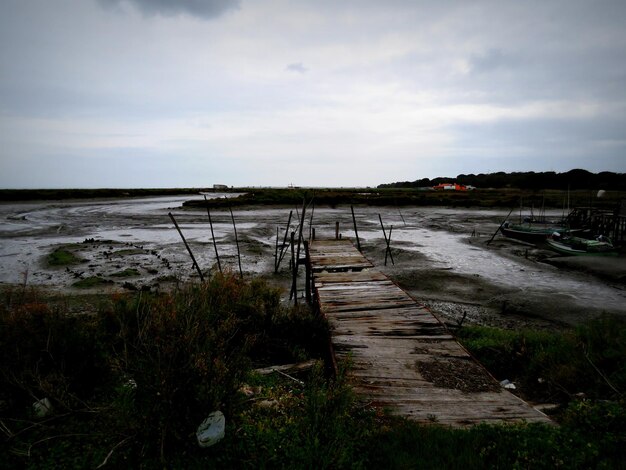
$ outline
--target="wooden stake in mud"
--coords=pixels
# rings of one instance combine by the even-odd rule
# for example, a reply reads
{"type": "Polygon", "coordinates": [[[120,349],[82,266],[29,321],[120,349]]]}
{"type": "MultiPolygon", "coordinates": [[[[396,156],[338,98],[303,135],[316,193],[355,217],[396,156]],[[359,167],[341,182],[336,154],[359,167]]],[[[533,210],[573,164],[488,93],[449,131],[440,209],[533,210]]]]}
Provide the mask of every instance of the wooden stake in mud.
{"type": "Polygon", "coordinates": [[[221,274],[222,270],[220,260],[215,238],[212,220],[209,207],[208,202],[206,195],[204,195],[205,202],[207,203],[206,208],[207,206],[207,212],[209,220],[212,239],[213,244],[216,256],[219,271],[221,274]]]}
{"type": "MultiPolygon", "coordinates": [[[[388,254],[391,260],[393,265],[395,265],[395,263],[391,252],[390,245],[390,238],[388,239],[383,223],[380,213],[379,215],[379,219],[383,233],[386,245],[385,265],[386,267],[387,254],[388,254]]],[[[390,234],[391,236],[391,232],[390,230],[390,234]]]]}
{"type": "Polygon", "coordinates": [[[313,237],[313,231],[314,231],[312,223],[313,223],[313,218],[315,206],[314,197],[311,202],[312,204],[311,214],[309,222],[309,236],[308,238],[310,241],[313,237]]]}
{"type": "Polygon", "coordinates": [[[300,223],[298,241],[297,247],[296,266],[296,270],[295,268],[296,274],[296,276],[298,271],[297,266],[299,265],[300,259],[300,246],[302,242],[303,231],[303,227],[305,219],[306,205],[306,200],[303,200],[303,205],[300,223]]]}
{"type": "Polygon", "coordinates": [[[281,245],[280,255],[279,255],[277,264],[275,266],[275,273],[278,273],[279,266],[283,259],[286,253],[287,241],[287,237],[288,237],[291,220],[292,218],[293,210],[291,210],[289,216],[288,222],[287,224],[285,233],[282,246],[281,245]]]}
{"type": "Polygon", "coordinates": [[[339,239],[339,221],[336,221],[335,224],[335,239],[339,239]]]}
{"type": "Polygon", "coordinates": [[[234,232],[237,250],[238,262],[240,274],[240,277],[243,278],[243,275],[241,263],[240,248],[239,246],[237,233],[235,221],[231,206],[229,209],[234,229],[234,232]]]}
{"type": "Polygon", "coordinates": [[[395,204],[399,215],[403,222],[404,226],[406,226],[406,222],[401,212],[397,202],[397,199],[394,195],[394,204],[395,204]]]}
{"type": "MultiPolygon", "coordinates": [[[[391,256],[391,255],[391,251],[389,246],[391,241],[391,237],[393,228],[393,225],[391,225],[388,236],[387,244],[388,246],[387,250],[385,252],[385,265],[386,267],[388,254],[391,256]]],[[[394,261],[393,263],[393,258],[391,257],[392,263],[393,264],[395,265],[394,261]]]]}
{"type": "Polygon", "coordinates": [[[306,300],[307,304],[311,305],[311,266],[309,252],[309,241],[305,240],[304,242],[305,256],[305,290],[306,300]]]}
{"type": "Polygon", "coordinates": [[[297,272],[297,268],[295,256],[295,232],[291,232],[291,255],[292,277],[292,284],[289,301],[295,296],[295,303],[297,306],[297,289],[296,282],[297,272]]]}
{"type": "Polygon", "coordinates": [[[507,220],[514,209],[515,208],[512,208],[506,217],[501,223],[498,228],[494,233],[491,238],[487,243],[488,246],[493,240],[497,234],[502,228],[502,227],[507,220]]]}
{"type": "Polygon", "coordinates": [[[186,248],[193,262],[194,267],[196,268],[201,281],[204,282],[204,278],[199,266],[193,254],[189,245],[188,244],[173,215],[170,211],[168,214],[178,232],[181,237],[186,248]]]}
{"type": "Polygon", "coordinates": [[[278,253],[279,233],[279,228],[277,225],[276,229],[276,233],[275,250],[275,256],[274,254],[275,262],[275,273],[277,272],[278,268],[277,269],[278,259],[278,253]]]}
{"type": "Polygon", "coordinates": [[[360,240],[359,239],[357,227],[353,206],[351,204],[351,210],[353,221],[354,228],[357,245],[357,249],[361,252],[360,240]]]}

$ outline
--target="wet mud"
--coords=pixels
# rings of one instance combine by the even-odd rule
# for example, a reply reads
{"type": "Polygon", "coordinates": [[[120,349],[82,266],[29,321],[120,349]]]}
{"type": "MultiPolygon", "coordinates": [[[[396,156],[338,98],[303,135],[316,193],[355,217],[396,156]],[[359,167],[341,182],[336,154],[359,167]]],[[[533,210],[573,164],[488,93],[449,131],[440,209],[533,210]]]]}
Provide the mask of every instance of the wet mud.
{"type": "MultiPolygon", "coordinates": [[[[508,211],[497,210],[420,207],[359,207],[355,208],[359,238],[364,255],[417,300],[450,324],[471,323],[517,328],[528,326],[553,329],[575,324],[605,312],[626,315],[626,261],[622,256],[608,261],[555,257],[551,252],[499,236],[487,243],[508,211]],[[385,267],[385,242],[378,215],[382,218],[387,235],[391,232],[391,251],[385,267]]],[[[173,213],[204,274],[209,275],[217,270],[217,261],[206,211],[182,209],[182,203],[188,196],[52,202],[0,203],[0,285],[31,284],[68,292],[104,292],[169,289],[177,283],[199,277],[186,250],[167,213],[173,213]],[[50,254],[59,249],[66,250],[77,258],[66,265],[51,263],[50,254]]],[[[301,208],[280,207],[244,208],[233,209],[244,277],[260,276],[283,288],[288,297],[290,250],[286,253],[278,271],[274,274],[277,230],[279,251],[286,233],[296,231],[301,208]],[[294,212],[290,227],[286,226],[290,210],[294,212]]],[[[334,238],[337,220],[341,235],[356,240],[349,206],[309,208],[306,213],[303,237],[334,238]]],[[[212,211],[213,230],[222,267],[238,273],[237,246],[230,211],[222,209],[212,211]]]]}

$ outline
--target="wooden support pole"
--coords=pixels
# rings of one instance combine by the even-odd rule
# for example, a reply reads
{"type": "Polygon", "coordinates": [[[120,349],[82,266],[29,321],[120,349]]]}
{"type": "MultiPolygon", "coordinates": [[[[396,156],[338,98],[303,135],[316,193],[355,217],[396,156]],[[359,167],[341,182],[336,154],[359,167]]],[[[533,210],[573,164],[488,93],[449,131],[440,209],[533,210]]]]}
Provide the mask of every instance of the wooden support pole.
{"type": "Polygon", "coordinates": [[[178,232],[181,237],[186,248],[193,262],[194,267],[196,268],[201,281],[204,282],[204,278],[199,266],[194,256],[190,247],[187,242],[174,217],[170,211],[168,214],[178,232]]]}
{"type": "Polygon", "coordinates": [[[357,227],[356,220],[352,204],[351,206],[351,210],[354,228],[358,251],[360,252],[362,251],[361,249],[359,237],[357,227]]]}
{"type": "Polygon", "coordinates": [[[309,235],[308,239],[311,240],[313,236],[313,230],[314,232],[313,225],[313,218],[315,206],[314,199],[312,201],[312,205],[311,214],[309,222],[309,235]]]}
{"type": "Polygon", "coordinates": [[[238,263],[240,273],[240,277],[243,278],[243,275],[241,263],[240,249],[238,241],[238,237],[237,232],[236,225],[231,206],[229,209],[233,225],[237,251],[238,263]]]}
{"type": "Polygon", "coordinates": [[[305,240],[304,242],[305,256],[305,289],[306,301],[308,305],[310,305],[312,296],[311,295],[311,267],[309,251],[309,241],[305,240]]]}
{"type": "Polygon", "coordinates": [[[279,228],[277,225],[276,230],[275,250],[274,258],[275,266],[275,274],[278,270],[278,253],[279,233],[279,228]]]}
{"type": "Polygon", "coordinates": [[[292,276],[292,284],[290,294],[290,300],[295,297],[295,305],[297,305],[297,287],[296,283],[297,275],[297,261],[295,257],[295,232],[291,232],[291,254],[292,276]]]}
{"type": "Polygon", "coordinates": [[[303,200],[303,205],[300,223],[297,248],[296,264],[296,268],[295,270],[297,276],[298,269],[297,267],[300,260],[300,246],[302,241],[303,231],[303,227],[305,219],[306,205],[306,200],[303,200]]]}
{"type": "Polygon", "coordinates": [[[316,238],[316,233],[315,228],[312,228],[312,240],[315,240],[316,238]]]}
{"type": "Polygon", "coordinates": [[[282,246],[281,247],[280,254],[278,259],[278,263],[275,269],[275,273],[278,273],[278,270],[283,259],[286,253],[287,249],[285,248],[289,245],[287,245],[287,237],[288,237],[291,220],[292,218],[293,210],[291,210],[289,216],[284,237],[282,246]]]}
{"type": "Polygon", "coordinates": [[[216,256],[219,271],[221,274],[222,270],[219,255],[216,243],[213,226],[209,207],[208,202],[206,195],[204,195],[204,197],[206,204],[207,212],[209,220],[212,239],[213,244],[216,256]]]}
{"type": "Polygon", "coordinates": [[[487,243],[488,246],[493,240],[497,234],[502,228],[502,227],[514,209],[515,208],[512,208],[506,217],[500,224],[498,228],[494,233],[491,238],[487,243]]]}
{"type": "Polygon", "coordinates": [[[380,214],[378,214],[385,241],[386,245],[386,250],[385,267],[386,265],[387,253],[390,257],[393,265],[394,264],[395,265],[391,251],[390,246],[390,239],[388,239],[383,223],[382,219],[380,214]]]}
{"type": "Polygon", "coordinates": [[[339,221],[336,221],[335,224],[335,239],[339,239],[339,221]]]}
{"type": "Polygon", "coordinates": [[[387,264],[387,260],[388,254],[390,257],[393,265],[395,265],[390,248],[391,237],[393,228],[393,225],[391,225],[388,236],[387,243],[387,248],[385,251],[385,267],[387,264]]]}

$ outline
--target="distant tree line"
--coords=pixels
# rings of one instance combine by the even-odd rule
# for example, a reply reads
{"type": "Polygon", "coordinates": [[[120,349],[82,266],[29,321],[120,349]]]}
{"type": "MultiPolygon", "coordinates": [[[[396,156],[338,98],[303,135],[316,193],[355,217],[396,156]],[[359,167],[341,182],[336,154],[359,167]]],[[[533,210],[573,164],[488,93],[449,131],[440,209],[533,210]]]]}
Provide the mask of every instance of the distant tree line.
{"type": "Polygon", "coordinates": [[[428,187],[447,182],[455,182],[465,185],[470,185],[479,188],[508,188],[531,189],[589,189],[626,190],[626,173],[620,173],[606,172],[594,173],[581,169],[573,169],[565,173],[547,172],[516,172],[510,173],[500,172],[484,174],[460,174],[456,178],[446,177],[439,177],[432,179],[424,178],[413,181],[398,182],[378,185],[378,188],[405,188],[428,187]]]}

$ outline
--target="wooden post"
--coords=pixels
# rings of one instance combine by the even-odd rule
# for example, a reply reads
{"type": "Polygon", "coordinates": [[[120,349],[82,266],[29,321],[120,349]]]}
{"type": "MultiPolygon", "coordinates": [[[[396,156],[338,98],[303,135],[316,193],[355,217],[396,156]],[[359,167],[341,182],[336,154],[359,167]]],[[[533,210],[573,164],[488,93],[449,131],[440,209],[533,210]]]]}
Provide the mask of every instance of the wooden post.
{"type": "Polygon", "coordinates": [[[316,238],[316,233],[315,228],[312,228],[312,240],[315,240],[316,238]]]}
{"type": "Polygon", "coordinates": [[[291,250],[292,280],[292,284],[290,294],[290,300],[292,299],[292,295],[295,299],[293,304],[297,305],[297,287],[296,283],[297,275],[297,262],[295,256],[295,232],[291,232],[291,250]]]}
{"type": "Polygon", "coordinates": [[[354,228],[357,245],[357,249],[361,252],[361,248],[359,239],[357,227],[353,206],[351,204],[351,210],[353,221],[354,228]]]}
{"type": "MultiPolygon", "coordinates": [[[[389,246],[390,241],[387,237],[386,233],[381,216],[378,214],[379,215],[379,219],[383,233],[386,245],[386,250],[385,255],[386,253],[385,263],[385,267],[386,265],[387,254],[391,257],[392,264],[396,265],[395,264],[390,248],[390,244],[389,246]]],[[[391,236],[391,231],[390,234],[391,236]]]]}
{"type": "Polygon", "coordinates": [[[240,252],[236,227],[234,216],[232,210],[232,209],[229,205],[229,210],[231,215],[232,223],[233,221],[234,232],[237,250],[238,262],[240,274],[240,277],[243,278],[243,274],[242,270],[240,252]]]}
{"type": "Polygon", "coordinates": [[[315,206],[314,199],[312,201],[312,206],[310,219],[309,224],[309,240],[311,240],[313,236],[314,229],[312,224],[313,222],[313,218],[315,206]]]}
{"type": "Polygon", "coordinates": [[[306,206],[305,202],[307,201],[303,200],[303,206],[299,230],[297,249],[296,264],[296,276],[298,271],[297,268],[298,264],[300,261],[300,247],[302,240],[303,231],[303,227],[305,219],[306,206]]]}
{"type": "Polygon", "coordinates": [[[205,202],[206,202],[207,212],[209,220],[213,244],[216,256],[219,271],[222,272],[222,270],[219,256],[215,238],[214,233],[213,225],[207,198],[205,194],[204,196],[205,202]]]}
{"type": "Polygon", "coordinates": [[[385,267],[387,264],[387,256],[389,255],[391,258],[392,264],[395,265],[390,248],[391,237],[393,228],[393,225],[391,225],[388,236],[387,241],[387,248],[385,251],[385,267]]]}
{"type": "Polygon", "coordinates": [[[339,221],[336,221],[335,224],[335,239],[339,240],[339,221]]]}
{"type": "Polygon", "coordinates": [[[172,213],[170,211],[168,214],[178,232],[181,237],[186,248],[191,258],[200,278],[201,282],[204,282],[204,278],[199,266],[191,250],[191,249],[181,231],[172,213]]]}
{"type": "Polygon", "coordinates": [[[275,259],[275,273],[277,272],[278,268],[278,253],[279,233],[279,228],[277,225],[276,232],[275,249],[275,253],[274,257],[275,259]]]}
{"type": "Polygon", "coordinates": [[[287,244],[287,239],[289,232],[290,225],[293,211],[291,210],[290,212],[288,221],[283,242],[278,260],[278,262],[275,268],[275,273],[278,273],[278,271],[280,264],[285,256],[287,244]]]}
{"type": "Polygon", "coordinates": [[[309,252],[309,241],[305,240],[304,242],[305,256],[305,290],[306,300],[307,304],[311,305],[311,266],[309,252]]]}
{"type": "Polygon", "coordinates": [[[493,240],[497,234],[502,228],[502,227],[514,209],[515,208],[512,208],[509,213],[506,217],[501,223],[498,228],[494,233],[491,238],[487,243],[488,246],[493,240]]]}

